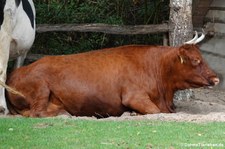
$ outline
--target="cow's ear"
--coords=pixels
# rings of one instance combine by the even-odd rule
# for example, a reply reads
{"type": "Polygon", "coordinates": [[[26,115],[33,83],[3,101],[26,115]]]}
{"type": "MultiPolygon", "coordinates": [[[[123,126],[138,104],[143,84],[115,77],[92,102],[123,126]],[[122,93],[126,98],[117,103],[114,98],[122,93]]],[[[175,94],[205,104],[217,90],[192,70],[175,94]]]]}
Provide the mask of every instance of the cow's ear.
{"type": "Polygon", "coordinates": [[[183,48],[183,46],[179,48],[178,54],[178,58],[181,64],[187,63],[186,62],[186,50],[187,49],[183,48]]]}
{"type": "Polygon", "coordinates": [[[183,64],[185,62],[183,57],[180,55],[178,56],[181,64],[183,64]]]}

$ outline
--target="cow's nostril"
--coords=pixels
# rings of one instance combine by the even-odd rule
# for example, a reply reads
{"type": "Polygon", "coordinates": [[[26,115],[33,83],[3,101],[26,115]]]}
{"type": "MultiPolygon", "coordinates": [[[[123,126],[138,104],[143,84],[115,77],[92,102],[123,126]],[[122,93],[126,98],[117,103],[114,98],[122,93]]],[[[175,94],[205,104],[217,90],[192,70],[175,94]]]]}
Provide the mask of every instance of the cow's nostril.
{"type": "Polygon", "coordinates": [[[220,80],[219,82],[219,78],[213,78],[212,81],[214,84],[215,85],[219,84],[220,80]]]}

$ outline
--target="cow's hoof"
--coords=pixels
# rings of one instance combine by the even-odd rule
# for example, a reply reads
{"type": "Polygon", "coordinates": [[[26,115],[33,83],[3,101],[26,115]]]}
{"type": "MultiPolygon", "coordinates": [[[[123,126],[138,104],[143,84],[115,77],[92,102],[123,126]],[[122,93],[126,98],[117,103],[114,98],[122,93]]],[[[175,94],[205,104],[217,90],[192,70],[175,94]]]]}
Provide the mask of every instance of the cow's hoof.
{"type": "Polygon", "coordinates": [[[57,117],[67,118],[71,118],[72,116],[69,112],[65,111],[61,111],[58,115],[57,117]]]}
{"type": "Polygon", "coordinates": [[[142,115],[142,114],[132,111],[130,114],[130,116],[138,116],[142,115]]]}
{"type": "Polygon", "coordinates": [[[0,107],[0,114],[5,114],[5,108],[1,106],[0,107]]]}

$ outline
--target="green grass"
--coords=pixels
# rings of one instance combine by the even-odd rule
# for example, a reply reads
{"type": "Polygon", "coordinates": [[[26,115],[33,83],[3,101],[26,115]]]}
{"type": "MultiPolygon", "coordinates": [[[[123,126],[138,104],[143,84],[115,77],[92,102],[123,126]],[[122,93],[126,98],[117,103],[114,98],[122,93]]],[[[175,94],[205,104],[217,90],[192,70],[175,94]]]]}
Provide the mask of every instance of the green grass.
{"type": "Polygon", "coordinates": [[[17,149],[15,148],[31,149],[35,148],[40,149],[51,149],[49,148],[60,149],[77,149],[99,149],[104,148],[108,149],[113,148],[137,149],[154,148],[193,148],[196,144],[197,148],[201,148],[200,145],[204,148],[217,148],[221,146],[225,147],[225,127],[224,123],[195,123],[173,122],[151,121],[146,120],[142,121],[118,121],[86,120],[54,118],[41,119],[21,118],[0,118],[0,149],[17,149]]]}

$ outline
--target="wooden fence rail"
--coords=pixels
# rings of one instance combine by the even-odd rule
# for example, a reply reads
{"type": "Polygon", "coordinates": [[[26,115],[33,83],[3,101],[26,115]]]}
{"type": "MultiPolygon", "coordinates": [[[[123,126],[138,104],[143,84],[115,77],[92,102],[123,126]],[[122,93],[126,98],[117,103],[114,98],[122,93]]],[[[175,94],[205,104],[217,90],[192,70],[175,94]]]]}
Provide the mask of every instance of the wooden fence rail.
{"type": "MultiPolygon", "coordinates": [[[[100,24],[38,24],[36,28],[37,33],[54,32],[99,32],[108,34],[127,35],[147,34],[161,33],[165,33],[163,37],[163,45],[168,45],[168,36],[165,34],[169,32],[170,28],[168,24],[168,23],[159,24],[149,25],[133,25],[135,26],[127,25],[114,25],[104,24],[98,23],[100,24]]],[[[38,54],[28,54],[26,60],[30,62],[35,61],[46,55],[38,54]]],[[[208,32],[207,28],[205,31],[208,32]]],[[[201,30],[199,29],[198,29],[196,30],[201,30]]]]}
{"type": "Polygon", "coordinates": [[[52,25],[46,24],[38,24],[36,29],[37,31],[37,33],[50,32],[68,32],[72,31],[81,32],[99,32],[109,34],[131,35],[140,34],[149,34],[154,33],[167,32],[169,31],[169,27],[167,23],[163,23],[165,24],[149,25],[136,25],[132,26],[128,25],[118,25],[98,24],[56,24],[52,25]]]}
{"type": "MultiPolygon", "coordinates": [[[[51,24],[38,24],[36,28],[36,32],[38,33],[51,32],[99,32],[108,34],[127,35],[145,34],[162,33],[168,33],[169,29],[169,25],[166,23],[162,23],[164,24],[146,25],[133,25],[135,26],[127,25],[119,25],[99,24],[51,24]]],[[[26,60],[30,62],[35,61],[46,55],[38,54],[28,54],[26,58],[26,60]]],[[[169,37],[165,36],[163,38],[163,44],[166,45],[168,44],[168,38],[169,37]]]]}

